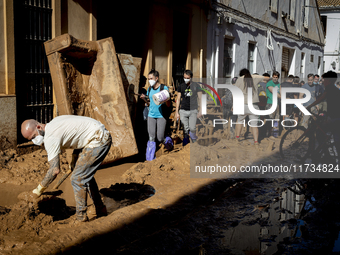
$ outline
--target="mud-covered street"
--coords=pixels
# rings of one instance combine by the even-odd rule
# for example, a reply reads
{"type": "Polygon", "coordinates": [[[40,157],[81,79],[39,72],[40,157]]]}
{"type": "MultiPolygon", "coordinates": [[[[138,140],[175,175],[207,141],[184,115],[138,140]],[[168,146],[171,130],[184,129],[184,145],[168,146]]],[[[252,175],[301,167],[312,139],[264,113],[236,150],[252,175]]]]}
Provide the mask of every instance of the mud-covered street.
{"type": "MultiPolygon", "coordinates": [[[[233,179],[232,177],[221,179],[190,178],[190,150],[200,150],[199,158],[207,155],[210,148],[224,148],[234,152],[243,149],[252,149],[253,145],[244,140],[241,145],[231,140],[223,139],[208,146],[196,144],[186,146],[179,151],[157,157],[153,162],[138,162],[138,157],[130,157],[101,168],[95,175],[102,198],[107,207],[109,215],[95,220],[93,206],[89,204],[88,213],[91,222],[75,223],[72,217],[76,211],[72,187],[68,179],[61,186],[62,194],[52,199],[47,199],[37,204],[21,199],[18,195],[25,191],[31,191],[47,170],[45,150],[30,146],[24,146],[15,150],[4,150],[1,155],[0,212],[0,254],[57,254],[62,252],[69,254],[101,250],[105,254],[320,254],[340,251],[340,243],[338,239],[340,228],[338,189],[339,184],[338,180],[278,179],[233,179]]],[[[266,141],[259,148],[264,157],[249,153],[248,163],[261,161],[275,163],[277,148],[268,153],[266,141]]],[[[62,169],[66,170],[69,159],[67,151],[61,155],[62,169]]],[[[277,138],[267,142],[272,146],[276,144],[277,138]]]]}

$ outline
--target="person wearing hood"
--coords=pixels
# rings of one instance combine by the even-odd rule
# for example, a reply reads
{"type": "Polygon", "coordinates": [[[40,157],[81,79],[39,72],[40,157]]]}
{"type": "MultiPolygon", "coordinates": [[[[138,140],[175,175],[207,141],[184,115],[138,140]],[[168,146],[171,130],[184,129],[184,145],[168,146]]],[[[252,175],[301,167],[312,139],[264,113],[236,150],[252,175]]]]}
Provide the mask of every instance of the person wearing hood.
{"type": "Polygon", "coordinates": [[[185,70],[183,75],[184,83],[180,84],[177,89],[176,110],[176,119],[180,118],[184,128],[184,134],[183,145],[186,145],[189,141],[189,135],[193,143],[197,140],[196,131],[196,124],[197,118],[202,117],[201,110],[198,110],[198,102],[200,102],[202,90],[201,91],[198,84],[192,81],[193,74],[191,70],[185,70]]]}
{"type": "Polygon", "coordinates": [[[144,100],[146,99],[146,95],[150,100],[150,103],[147,122],[148,132],[149,136],[149,140],[147,144],[146,155],[146,160],[151,161],[155,159],[156,145],[156,137],[159,142],[164,144],[164,146],[167,150],[171,150],[173,147],[173,142],[169,136],[165,137],[165,132],[167,121],[164,115],[163,108],[162,110],[164,104],[168,107],[170,107],[171,103],[170,99],[162,104],[156,104],[153,99],[153,95],[162,91],[165,90],[169,91],[168,87],[163,84],[159,83],[159,72],[152,68],[148,75],[149,87],[146,94],[147,95],[141,94],[140,98],[144,100]]]}
{"type": "Polygon", "coordinates": [[[43,143],[48,156],[49,169],[44,178],[33,192],[38,198],[55,179],[60,172],[60,160],[59,156],[62,150],[67,149],[74,149],[69,167],[72,171],[71,182],[74,192],[76,204],[76,213],[75,222],[83,222],[88,221],[87,212],[87,198],[88,193],[92,199],[95,206],[97,217],[106,216],[107,210],[101,199],[96,181],[94,176],[98,168],[108,153],[112,143],[112,139],[110,133],[103,124],[96,120],[85,116],[67,115],[63,115],[55,118],[47,124],[43,124],[33,119],[25,120],[21,126],[21,132],[24,138],[30,140],[36,145],[41,146],[43,143]]]}

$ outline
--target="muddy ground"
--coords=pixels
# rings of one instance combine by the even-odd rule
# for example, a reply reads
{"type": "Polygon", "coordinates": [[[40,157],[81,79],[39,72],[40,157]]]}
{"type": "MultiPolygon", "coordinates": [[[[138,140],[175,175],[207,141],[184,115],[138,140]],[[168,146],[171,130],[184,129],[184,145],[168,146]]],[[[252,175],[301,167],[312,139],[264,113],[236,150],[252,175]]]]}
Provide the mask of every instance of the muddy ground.
{"type": "MultiPolygon", "coordinates": [[[[27,145],[14,150],[8,149],[0,152],[0,254],[55,254],[62,253],[77,254],[81,252],[96,252],[100,249],[103,254],[322,254],[340,251],[340,230],[339,180],[253,179],[236,179],[231,175],[224,179],[190,178],[190,152],[195,164],[203,159],[213,160],[224,155],[236,165],[244,163],[261,162],[280,163],[278,156],[278,139],[265,139],[257,149],[249,140],[245,140],[240,144],[228,139],[214,140],[212,136],[209,141],[203,139],[200,143],[190,144],[175,152],[160,156],[151,162],[139,162],[138,158],[131,157],[110,165],[103,166],[95,175],[104,201],[108,208],[109,216],[96,219],[90,200],[88,213],[90,217],[90,222],[75,225],[73,216],[75,212],[72,188],[67,179],[60,188],[63,192],[61,196],[41,203],[37,206],[16,198],[21,192],[32,190],[44,176],[48,168],[46,152],[39,147],[27,145]]],[[[65,151],[61,156],[62,172],[68,168],[69,152],[65,151]]]]}

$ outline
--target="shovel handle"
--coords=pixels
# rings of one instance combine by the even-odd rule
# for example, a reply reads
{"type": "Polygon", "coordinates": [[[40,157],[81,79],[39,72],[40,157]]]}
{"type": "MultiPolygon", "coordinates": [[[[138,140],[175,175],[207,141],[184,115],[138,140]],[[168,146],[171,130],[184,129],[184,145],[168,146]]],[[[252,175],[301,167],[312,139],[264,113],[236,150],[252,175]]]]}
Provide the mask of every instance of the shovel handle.
{"type": "Polygon", "coordinates": [[[58,182],[53,188],[54,189],[58,189],[60,185],[64,182],[67,177],[71,174],[72,170],[71,169],[67,171],[61,178],[58,182]]]}

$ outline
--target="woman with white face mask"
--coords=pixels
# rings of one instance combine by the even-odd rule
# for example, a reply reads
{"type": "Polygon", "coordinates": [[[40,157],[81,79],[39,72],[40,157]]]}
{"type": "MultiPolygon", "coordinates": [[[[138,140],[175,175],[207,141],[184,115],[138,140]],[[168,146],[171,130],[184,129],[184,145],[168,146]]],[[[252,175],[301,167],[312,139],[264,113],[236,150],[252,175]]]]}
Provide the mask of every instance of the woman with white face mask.
{"type": "MultiPolygon", "coordinates": [[[[163,90],[167,90],[169,91],[168,87],[164,85],[159,83],[159,72],[152,68],[148,75],[148,81],[150,86],[147,91],[147,95],[150,100],[150,103],[148,117],[148,128],[149,140],[147,144],[146,157],[146,161],[151,161],[155,158],[156,146],[156,135],[159,142],[163,142],[166,149],[171,150],[173,146],[172,141],[170,137],[164,137],[165,130],[167,121],[164,117],[164,114],[162,110],[162,104],[157,105],[153,99],[153,95],[163,90]]],[[[169,100],[165,102],[167,107],[170,107],[171,101],[169,100]]],[[[142,93],[141,99],[145,100],[146,96],[142,93]]]]}

